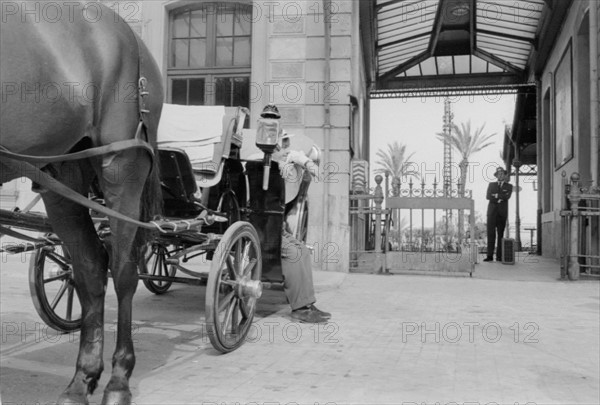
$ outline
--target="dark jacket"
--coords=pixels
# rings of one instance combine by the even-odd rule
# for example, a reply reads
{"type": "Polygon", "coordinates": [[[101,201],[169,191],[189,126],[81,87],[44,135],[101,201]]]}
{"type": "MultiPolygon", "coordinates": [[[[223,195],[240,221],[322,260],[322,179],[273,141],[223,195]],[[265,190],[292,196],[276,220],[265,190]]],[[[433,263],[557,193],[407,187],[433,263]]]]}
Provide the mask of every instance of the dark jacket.
{"type": "Polygon", "coordinates": [[[496,182],[490,183],[487,190],[486,197],[489,201],[487,213],[488,216],[493,216],[498,215],[503,217],[507,217],[508,213],[508,201],[512,194],[513,186],[509,183],[505,181],[500,189],[499,184],[500,183],[496,182]],[[497,198],[492,194],[498,194],[497,198]]]}

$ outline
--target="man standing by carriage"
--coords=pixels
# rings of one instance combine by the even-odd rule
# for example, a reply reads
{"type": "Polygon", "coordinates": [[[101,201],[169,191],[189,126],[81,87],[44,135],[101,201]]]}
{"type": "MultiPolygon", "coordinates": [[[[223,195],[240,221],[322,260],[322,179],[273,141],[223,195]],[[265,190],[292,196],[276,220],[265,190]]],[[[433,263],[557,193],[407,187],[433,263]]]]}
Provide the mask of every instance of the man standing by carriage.
{"type": "MultiPolygon", "coordinates": [[[[331,314],[320,310],[314,305],[316,301],[312,273],[310,252],[305,243],[295,238],[289,228],[285,220],[283,224],[281,253],[282,259],[282,269],[284,280],[284,290],[292,310],[291,318],[300,322],[313,323],[324,323],[330,319],[331,314]]],[[[294,136],[281,130],[280,139],[281,145],[279,150],[273,154],[274,159],[278,161],[280,168],[280,172],[286,183],[286,187],[293,187],[293,181],[300,181],[303,176],[289,176],[290,165],[298,166],[307,170],[314,176],[318,175],[316,163],[302,152],[291,150],[291,138],[294,136]]],[[[265,119],[280,119],[281,117],[277,107],[273,104],[267,104],[261,113],[261,117],[265,119]]]]}

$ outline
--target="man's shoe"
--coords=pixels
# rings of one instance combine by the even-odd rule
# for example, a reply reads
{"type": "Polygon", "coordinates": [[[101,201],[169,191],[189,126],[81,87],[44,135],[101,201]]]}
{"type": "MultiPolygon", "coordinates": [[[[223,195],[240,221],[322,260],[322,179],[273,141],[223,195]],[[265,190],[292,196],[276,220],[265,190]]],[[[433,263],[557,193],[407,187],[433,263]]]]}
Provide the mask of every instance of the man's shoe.
{"type": "Polygon", "coordinates": [[[486,258],[482,260],[485,262],[492,262],[493,260],[493,258],[487,257],[486,258]]]}
{"type": "Polygon", "coordinates": [[[317,312],[304,309],[302,310],[298,310],[292,311],[291,315],[292,319],[304,323],[327,323],[329,320],[319,315],[317,312]]]}
{"type": "Polygon", "coordinates": [[[312,323],[325,323],[331,318],[331,314],[327,312],[322,311],[316,307],[312,304],[296,309],[292,311],[292,319],[295,319],[301,322],[312,323]]]}
{"type": "Polygon", "coordinates": [[[331,318],[331,313],[326,312],[318,309],[314,304],[312,304],[307,308],[313,311],[315,311],[321,316],[324,318],[328,319],[331,318]]]}

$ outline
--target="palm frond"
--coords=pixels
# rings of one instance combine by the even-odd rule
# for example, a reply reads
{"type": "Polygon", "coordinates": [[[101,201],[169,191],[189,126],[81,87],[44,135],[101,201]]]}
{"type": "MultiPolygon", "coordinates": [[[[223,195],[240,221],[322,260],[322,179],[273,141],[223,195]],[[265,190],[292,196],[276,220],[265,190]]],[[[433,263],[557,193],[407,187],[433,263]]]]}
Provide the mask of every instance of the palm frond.
{"type": "Polygon", "coordinates": [[[415,163],[411,160],[415,152],[408,154],[405,144],[396,141],[387,144],[386,150],[379,149],[376,154],[377,159],[374,165],[379,166],[373,171],[377,174],[387,174],[393,178],[397,178],[405,176],[414,176],[419,174],[413,169],[415,163]]]}

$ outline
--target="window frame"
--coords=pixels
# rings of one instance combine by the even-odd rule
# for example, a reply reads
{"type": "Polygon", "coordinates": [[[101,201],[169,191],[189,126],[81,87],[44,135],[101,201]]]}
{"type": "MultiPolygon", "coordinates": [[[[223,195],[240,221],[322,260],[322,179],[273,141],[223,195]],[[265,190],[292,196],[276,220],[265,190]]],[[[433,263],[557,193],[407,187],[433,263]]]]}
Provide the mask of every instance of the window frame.
{"type": "MultiPolygon", "coordinates": [[[[172,88],[174,79],[175,80],[205,79],[204,97],[205,103],[202,105],[216,105],[216,92],[214,88],[217,78],[247,78],[249,82],[249,86],[248,91],[250,91],[250,80],[251,76],[250,73],[231,74],[219,72],[219,74],[213,74],[193,75],[189,74],[181,75],[173,75],[168,77],[167,86],[167,96],[169,101],[172,102],[173,98],[172,88]],[[213,89],[210,89],[212,85],[213,89]]],[[[189,91],[188,89],[187,100],[189,106],[189,91]]],[[[248,104],[246,107],[250,107],[248,104]]]]}
{"type": "MultiPolygon", "coordinates": [[[[173,80],[182,79],[205,79],[205,93],[204,105],[214,105],[216,98],[216,93],[210,88],[215,86],[216,78],[221,77],[251,77],[253,24],[250,20],[249,47],[249,65],[239,65],[217,66],[217,38],[217,21],[221,7],[233,7],[236,16],[240,8],[248,6],[248,11],[252,13],[251,3],[241,2],[216,2],[212,1],[196,4],[189,4],[169,10],[167,33],[167,52],[168,56],[166,69],[167,83],[167,98],[171,103],[173,99],[173,80]],[[206,58],[207,66],[201,67],[172,67],[174,38],[183,38],[174,36],[174,24],[175,16],[201,9],[211,9],[218,11],[207,14],[206,45],[206,58]]],[[[232,54],[232,61],[235,60],[235,47],[232,54]]],[[[188,61],[191,53],[188,47],[188,61]]],[[[189,103],[189,89],[187,97],[189,103]]]]}
{"type": "Polygon", "coordinates": [[[553,102],[554,116],[554,166],[556,171],[574,158],[574,143],[573,122],[574,114],[573,99],[574,95],[573,76],[573,60],[571,39],[569,40],[554,71],[553,80],[554,104],[553,102]],[[565,150],[559,147],[564,146],[565,150]]]}

